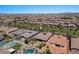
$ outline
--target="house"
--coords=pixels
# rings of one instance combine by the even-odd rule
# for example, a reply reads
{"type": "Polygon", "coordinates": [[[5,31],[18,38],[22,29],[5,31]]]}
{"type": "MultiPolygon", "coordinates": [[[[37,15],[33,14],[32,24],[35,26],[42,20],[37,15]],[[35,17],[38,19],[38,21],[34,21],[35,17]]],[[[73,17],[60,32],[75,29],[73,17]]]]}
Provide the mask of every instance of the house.
{"type": "Polygon", "coordinates": [[[28,39],[36,35],[37,33],[38,35],[38,31],[27,30],[23,29],[20,29],[11,33],[12,35],[16,34],[17,36],[16,40],[17,39],[20,38],[23,43],[26,39],[28,39]]]}
{"type": "Polygon", "coordinates": [[[18,30],[17,30],[13,32],[10,33],[13,34],[19,35],[26,32],[25,31],[24,29],[20,29],[18,30]]]}
{"type": "Polygon", "coordinates": [[[21,34],[20,35],[25,38],[27,39],[32,37],[38,33],[38,31],[26,30],[25,31],[25,32],[21,34]]]}
{"type": "Polygon", "coordinates": [[[77,38],[71,38],[71,52],[72,54],[76,54],[79,53],[79,37],[77,38]]]}
{"type": "Polygon", "coordinates": [[[39,33],[32,38],[32,39],[36,39],[42,41],[49,41],[47,40],[51,37],[52,33],[48,32],[41,32],[39,33]]]}
{"type": "Polygon", "coordinates": [[[58,54],[65,54],[69,53],[69,39],[68,41],[67,37],[60,35],[55,35],[51,36],[49,40],[48,40],[46,44],[49,49],[51,53],[58,54]]]}
{"type": "Polygon", "coordinates": [[[11,32],[18,30],[18,28],[9,27],[5,26],[0,26],[0,31],[3,31],[7,33],[8,34],[11,32]]]}
{"type": "Polygon", "coordinates": [[[19,30],[13,32],[10,34],[15,34],[25,38],[29,38],[33,36],[39,32],[37,31],[27,30],[23,29],[19,29],[19,30]]]}

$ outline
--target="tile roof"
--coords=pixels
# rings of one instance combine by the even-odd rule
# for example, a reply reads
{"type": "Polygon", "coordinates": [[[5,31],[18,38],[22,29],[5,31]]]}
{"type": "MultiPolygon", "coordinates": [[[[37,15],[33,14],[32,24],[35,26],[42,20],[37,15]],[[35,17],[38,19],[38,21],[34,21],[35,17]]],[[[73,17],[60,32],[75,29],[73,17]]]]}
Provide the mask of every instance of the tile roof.
{"type": "Polygon", "coordinates": [[[26,30],[25,31],[25,32],[20,35],[24,37],[26,38],[29,38],[37,34],[38,32],[38,31],[26,30]]]}
{"type": "Polygon", "coordinates": [[[35,36],[33,38],[41,40],[46,41],[49,39],[52,34],[53,33],[48,32],[44,33],[45,32],[41,32],[39,33],[35,36]]]}

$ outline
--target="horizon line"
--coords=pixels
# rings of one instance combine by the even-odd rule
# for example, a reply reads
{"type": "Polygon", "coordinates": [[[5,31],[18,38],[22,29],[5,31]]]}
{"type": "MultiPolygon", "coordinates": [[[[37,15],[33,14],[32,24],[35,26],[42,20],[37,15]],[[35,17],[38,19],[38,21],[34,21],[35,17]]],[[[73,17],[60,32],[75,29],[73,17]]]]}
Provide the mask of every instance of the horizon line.
{"type": "Polygon", "coordinates": [[[48,12],[50,13],[0,13],[1,14],[64,14],[67,13],[65,14],[72,13],[79,13],[79,12],[62,12],[52,13],[48,12]]]}

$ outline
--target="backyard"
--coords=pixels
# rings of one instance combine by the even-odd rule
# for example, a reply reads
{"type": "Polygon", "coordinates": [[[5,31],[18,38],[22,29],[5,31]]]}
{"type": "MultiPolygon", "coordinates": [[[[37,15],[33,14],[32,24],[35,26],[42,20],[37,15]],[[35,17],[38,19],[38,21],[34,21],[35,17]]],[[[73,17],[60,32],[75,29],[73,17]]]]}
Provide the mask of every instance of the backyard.
{"type": "Polygon", "coordinates": [[[17,51],[21,48],[22,44],[18,43],[16,43],[16,45],[11,48],[13,48],[17,51]]]}

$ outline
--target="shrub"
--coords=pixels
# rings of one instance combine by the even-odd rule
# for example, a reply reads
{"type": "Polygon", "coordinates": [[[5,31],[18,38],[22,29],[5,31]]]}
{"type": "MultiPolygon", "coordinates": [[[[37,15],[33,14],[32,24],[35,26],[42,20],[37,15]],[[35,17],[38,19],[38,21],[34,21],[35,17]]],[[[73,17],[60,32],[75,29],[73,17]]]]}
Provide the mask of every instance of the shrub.
{"type": "Polygon", "coordinates": [[[17,44],[13,47],[16,51],[20,49],[22,45],[19,43],[15,43],[17,44]]]}
{"type": "Polygon", "coordinates": [[[42,43],[37,46],[40,50],[44,45],[45,47],[45,43],[42,43]]]}

